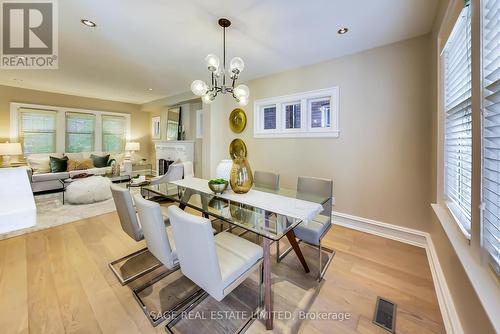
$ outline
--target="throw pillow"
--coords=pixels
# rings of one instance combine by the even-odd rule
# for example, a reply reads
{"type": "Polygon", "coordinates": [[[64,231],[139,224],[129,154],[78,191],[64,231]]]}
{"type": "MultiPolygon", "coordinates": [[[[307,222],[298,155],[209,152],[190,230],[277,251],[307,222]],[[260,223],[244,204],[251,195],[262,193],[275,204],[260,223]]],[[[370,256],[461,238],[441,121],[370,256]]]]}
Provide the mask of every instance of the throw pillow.
{"type": "Polygon", "coordinates": [[[46,157],[40,158],[32,157],[28,157],[27,160],[29,166],[33,171],[33,173],[46,173],[50,172],[49,158],[48,156],[46,157]]]}
{"type": "Polygon", "coordinates": [[[67,170],[68,172],[78,170],[86,170],[94,167],[92,160],[88,159],[86,160],[68,160],[67,165],[67,170]]]}
{"type": "Polygon", "coordinates": [[[51,156],[50,157],[50,172],[52,173],[65,172],[67,171],[67,167],[68,157],[59,158],[51,156]]]}
{"type": "Polygon", "coordinates": [[[110,155],[109,154],[104,156],[99,156],[92,154],[90,156],[93,161],[93,165],[97,168],[100,168],[107,167],[110,155]]]}

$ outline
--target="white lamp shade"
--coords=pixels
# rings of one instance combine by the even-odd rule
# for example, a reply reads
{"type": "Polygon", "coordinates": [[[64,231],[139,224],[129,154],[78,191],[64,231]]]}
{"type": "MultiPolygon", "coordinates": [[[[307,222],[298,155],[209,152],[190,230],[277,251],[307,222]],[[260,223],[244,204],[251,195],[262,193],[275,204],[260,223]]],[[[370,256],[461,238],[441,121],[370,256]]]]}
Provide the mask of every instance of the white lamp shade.
{"type": "Polygon", "coordinates": [[[248,103],[248,97],[244,96],[242,96],[238,98],[238,105],[242,106],[246,106],[248,103]]]}
{"type": "Polygon", "coordinates": [[[220,62],[219,58],[215,55],[213,54],[209,54],[205,59],[207,66],[208,70],[212,72],[214,72],[218,70],[220,62]]]}
{"type": "Polygon", "coordinates": [[[138,142],[127,142],[125,146],[125,150],[128,151],[139,151],[140,149],[140,143],[138,142]]]}
{"type": "Polygon", "coordinates": [[[0,155],[19,155],[23,154],[21,144],[19,143],[0,143],[0,155]]]}
{"type": "Polygon", "coordinates": [[[191,90],[195,95],[200,96],[204,95],[208,91],[208,87],[206,83],[201,80],[195,80],[191,85],[191,90]]]}
{"type": "Polygon", "coordinates": [[[214,96],[212,94],[208,93],[202,96],[202,101],[206,104],[211,104],[213,102],[214,98],[214,96]]]}
{"type": "Polygon", "coordinates": [[[245,84],[241,84],[234,88],[234,94],[237,98],[244,97],[248,98],[250,93],[249,90],[248,86],[244,85],[245,84]]]}
{"type": "Polygon", "coordinates": [[[240,73],[243,71],[244,67],[244,61],[239,57],[234,57],[230,62],[230,69],[232,73],[236,72],[240,73]]]}

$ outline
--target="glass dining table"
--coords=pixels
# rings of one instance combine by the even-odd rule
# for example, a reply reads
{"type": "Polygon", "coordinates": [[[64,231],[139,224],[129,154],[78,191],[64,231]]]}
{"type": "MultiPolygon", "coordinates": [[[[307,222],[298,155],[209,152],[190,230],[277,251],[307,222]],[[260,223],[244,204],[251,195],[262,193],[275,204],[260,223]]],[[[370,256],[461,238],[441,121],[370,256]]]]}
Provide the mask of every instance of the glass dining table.
{"type": "MultiPolygon", "coordinates": [[[[237,200],[225,198],[207,191],[202,191],[173,183],[163,183],[161,184],[142,187],[142,194],[148,196],[159,196],[178,203],[181,209],[190,208],[200,212],[206,217],[212,217],[220,220],[234,227],[238,227],[262,237],[263,259],[264,307],[265,320],[267,329],[273,329],[273,308],[271,294],[271,257],[270,246],[273,241],[277,241],[286,236],[307,274],[309,268],[297,242],[293,229],[303,220],[240,202],[237,200]]],[[[260,187],[253,187],[252,190],[275,194],[279,196],[294,198],[326,206],[332,202],[332,197],[324,197],[308,193],[302,193],[295,190],[281,188],[276,190],[260,187]]]]}

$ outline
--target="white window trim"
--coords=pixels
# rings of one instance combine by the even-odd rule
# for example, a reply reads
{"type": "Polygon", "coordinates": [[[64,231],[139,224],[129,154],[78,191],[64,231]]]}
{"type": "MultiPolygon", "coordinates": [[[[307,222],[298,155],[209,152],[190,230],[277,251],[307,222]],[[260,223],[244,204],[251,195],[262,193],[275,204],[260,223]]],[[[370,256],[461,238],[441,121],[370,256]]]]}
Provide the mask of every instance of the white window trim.
{"type": "Polygon", "coordinates": [[[70,112],[92,114],[96,116],[94,143],[94,148],[96,152],[102,151],[102,123],[101,125],[102,115],[124,116],[126,120],[126,141],[130,141],[131,137],[131,115],[126,113],[121,113],[96,110],[73,108],[54,106],[22,103],[16,102],[12,102],[10,105],[10,138],[11,142],[19,142],[18,113],[19,108],[48,110],[57,112],[56,145],[56,152],[51,153],[65,153],[65,137],[66,130],[65,113],[70,112]]]}
{"type": "Polygon", "coordinates": [[[254,101],[254,138],[286,138],[319,137],[332,137],[336,138],[340,136],[339,125],[339,108],[340,104],[339,97],[339,87],[333,87],[300,93],[281,96],[257,100],[254,101]],[[309,117],[309,100],[330,97],[331,128],[311,128],[309,117]],[[284,105],[298,102],[299,100],[301,104],[301,129],[286,129],[284,122],[284,105]],[[276,129],[263,129],[262,109],[276,104],[276,129]]]}

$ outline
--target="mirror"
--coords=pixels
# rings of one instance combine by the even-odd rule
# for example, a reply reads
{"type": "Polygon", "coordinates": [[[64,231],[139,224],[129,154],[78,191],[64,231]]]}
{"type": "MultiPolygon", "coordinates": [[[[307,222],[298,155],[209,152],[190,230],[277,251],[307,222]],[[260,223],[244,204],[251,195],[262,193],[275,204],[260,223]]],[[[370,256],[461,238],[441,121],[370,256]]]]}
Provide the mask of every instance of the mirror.
{"type": "Polygon", "coordinates": [[[179,140],[179,135],[180,119],[181,119],[180,115],[181,111],[180,107],[178,107],[174,108],[168,109],[167,117],[166,136],[166,140],[168,141],[179,140]]]}

